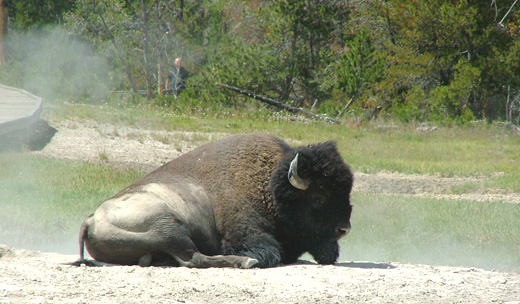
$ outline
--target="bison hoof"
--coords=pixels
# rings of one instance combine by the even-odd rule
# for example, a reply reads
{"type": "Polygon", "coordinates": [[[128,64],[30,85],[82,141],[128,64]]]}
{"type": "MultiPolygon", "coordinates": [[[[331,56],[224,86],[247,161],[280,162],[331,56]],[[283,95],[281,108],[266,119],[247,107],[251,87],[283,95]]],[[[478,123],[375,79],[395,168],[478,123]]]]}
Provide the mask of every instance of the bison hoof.
{"type": "Polygon", "coordinates": [[[152,255],[150,254],[146,254],[139,259],[138,264],[139,266],[143,267],[147,267],[151,265],[152,259],[152,255]]]}
{"type": "Polygon", "coordinates": [[[259,262],[257,259],[249,258],[243,262],[241,266],[241,268],[246,269],[250,268],[255,265],[259,262]]]}

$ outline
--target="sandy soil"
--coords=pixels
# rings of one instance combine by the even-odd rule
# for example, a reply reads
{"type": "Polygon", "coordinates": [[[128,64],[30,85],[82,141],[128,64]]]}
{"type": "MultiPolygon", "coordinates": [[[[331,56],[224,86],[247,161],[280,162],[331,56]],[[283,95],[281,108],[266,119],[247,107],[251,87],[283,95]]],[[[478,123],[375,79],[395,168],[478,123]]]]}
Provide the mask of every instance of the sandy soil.
{"type": "MultiPolygon", "coordinates": [[[[74,267],[65,264],[76,260],[78,256],[39,252],[10,248],[0,245],[0,303],[249,303],[497,303],[520,304],[520,274],[468,268],[359,261],[338,263],[334,266],[322,266],[303,261],[299,264],[269,269],[199,269],[125,266],[89,267],[74,267]]],[[[226,134],[205,134],[140,130],[131,128],[66,121],[54,126],[58,131],[49,145],[44,150],[31,153],[72,160],[109,164],[122,168],[137,168],[147,171],[205,142],[220,138],[226,134]]],[[[485,178],[455,178],[387,173],[371,175],[356,173],[356,185],[354,191],[419,196],[442,196],[455,199],[462,198],[520,203],[519,195],[489,189],[481,193],[451,194],[451,188],[468,182],[483,183],[485,178]]]]}
{"type": "Polygon", "coordinates": [[[269,269],[202,269],[125,266],[93,267],[75,267],[62,264],[76,260],[76,256],[8,249],[4,247],[0,256],[0,303],[364,303],[520,303],[520,274],[486,271],[480,269],[388,263],[359,262],[341,263],[334,266],[325,266],[310,264],[299,264],[269,269]]]}

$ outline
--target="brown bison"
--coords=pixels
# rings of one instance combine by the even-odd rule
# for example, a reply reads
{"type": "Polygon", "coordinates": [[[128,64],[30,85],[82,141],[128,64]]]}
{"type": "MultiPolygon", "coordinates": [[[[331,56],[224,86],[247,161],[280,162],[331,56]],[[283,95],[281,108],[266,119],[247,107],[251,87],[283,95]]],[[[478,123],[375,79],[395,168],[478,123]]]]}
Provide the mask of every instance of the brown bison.
{"type": "Polygon", "coordinates": [[[233,136],[204,145],[171,161],[137,181],[105,202],[83,222],[80,231],[80,262],[84,262],[84,245],[95,260],[104,262],[131,265],[178,265],[192,267],[268,267],[295,262],[303,253],[309,252],[319,264],[334,264],[339,256],[338,240],[349,232],[352,207],[349,201],[354,176],[338,152],[334,142],[326,142],[313,145],[292,148],[280,139],[269,135],[252,134],[233,136]]]}

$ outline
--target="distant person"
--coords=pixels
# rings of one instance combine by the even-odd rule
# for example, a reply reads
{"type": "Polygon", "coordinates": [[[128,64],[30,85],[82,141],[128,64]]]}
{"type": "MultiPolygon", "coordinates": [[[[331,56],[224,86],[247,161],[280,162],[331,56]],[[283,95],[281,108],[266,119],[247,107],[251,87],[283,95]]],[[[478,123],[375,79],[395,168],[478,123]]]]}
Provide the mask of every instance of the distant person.
{"type": "Polygon", "coordinates": [[[181,58],[175,58],[175,69],[170,71],[168,77],[166,87],[173,93],[176,99],[180,93],[186,88],[185,83],[186,79],[189,77],[189,73],[181,64],[181,58]]]}

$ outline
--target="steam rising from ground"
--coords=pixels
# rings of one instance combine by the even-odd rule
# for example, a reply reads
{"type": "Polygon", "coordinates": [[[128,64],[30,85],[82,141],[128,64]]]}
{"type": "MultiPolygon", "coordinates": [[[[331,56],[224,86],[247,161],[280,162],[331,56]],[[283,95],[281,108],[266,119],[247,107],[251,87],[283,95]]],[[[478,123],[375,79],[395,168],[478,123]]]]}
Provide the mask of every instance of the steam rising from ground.
{"type": "MultiPolygon", "coordinates": [[[[0,67],[1,83],[24,89],[43,98],[44,116],[46,105],[52,103],[57,99],[72,101],[84,99],[97,100],[106,96],[112,86],[112,74],[105,60],[95,55],[92,47],[78,40],[62,29],[50,27],[21,33],[10,31],[6,37],[5,45],[8,62],[0,67]]],[[[41,206],[42,195],[53,196],[52,191],[43,192],[35,188],[33,170],[22,158],[14,157],[0,166],[0,210],[0,242],[26,248],[71,253],[72,249],[71,243],[76,243],[76,235],[58,240],[49,236],[61,231],[59,220],[43,219],[44,210],[51,210],[53,206],[41,206]],[[29,212],[34,215],[34,222],[21,222],[16,220],[19,212],[29,212]],[[10,208],[15,201],[20,208],[16,209],[10,208]]],[[[12,136],[0,137],[0,149],[11,144],[12,136]]],[[[4,154],[2,157],[11,158],[4,154]]]]}
{"type": "MultiPolygon", "coordinates": [[[[42,165],[52,167],[53,163],[38,163],[30,160],[28,156],[14,151],[0,154],[0,204],[1,208],[0,219],[0,243],[19,248],[67,253],[73,253],[71,249],[77,247],[70,244],[76,243],[76,234],[66,228],[71,224],[65,222],[77,220],[73,218],[64,219],[65,212],[58,210],[64,206],[59,198],[61,196],[58,189],[59,185],[55,187],[44,185],[46,176],[41,176],[41,170],[50,170],[39,166],[42,165]]],[[[48,184],[53,184],[51,180],[48,184]]]]}
{"type": "Polygon", "coordinates": [[[113,77],[105,60],[95,55],[92,47],[76,39],[64,30],[57,28],[46,28],[42,30],[35,30],[25,33],[9,32],[6,43],[8,62],[8,68],[3,67],[1,72],[9,74],[1,76],[11,85],[23,88],[36,95],[44,97],[44,101],[49,102],[57,98],[90,98],[97,99],[105,96],[110,88],[113,77]]]}
{"type": "MultiPolygon", "coordinates": [[[[107,95],[112,86],[113,73],[110,69],[105,59],[96,56],[92,47],[76,39],[63,29],[52,27],[42,29],[32,30],[22,33],[11,31],[7,34],[5,43],[7,63],[0,67],[1,83],[7,85],[24,89],[43,98],[44,116],[46,105],[53,103],[59,104],[56,100],[76,101],[84,99],[99,100],[107,95]]],[[[41,206],[42,196],[53,196],[52,189],[41,190],[35,188],[35,177],[30,166],[22,158],[13,156],[9,162],[10,156],[3,154],[4,162],[0,166],[0,217],[0,242],[20,247],[69,253],[78,246],[70,246],[76,243],[76,234],[65,238],[60,220],[44,219],[45,210],[52,210],[53,206],[41,206]],[[17,215],[21,212],[27,212],[34,215],[34,222],[17,222],[17,215]],[[17,204],[20,208],[11,208],[17,204]],[[52,237],[58,233],[59,237],[52,237]]],[[[8,137],[0,137],[0,149],[10,145],[8,137]]]]}

